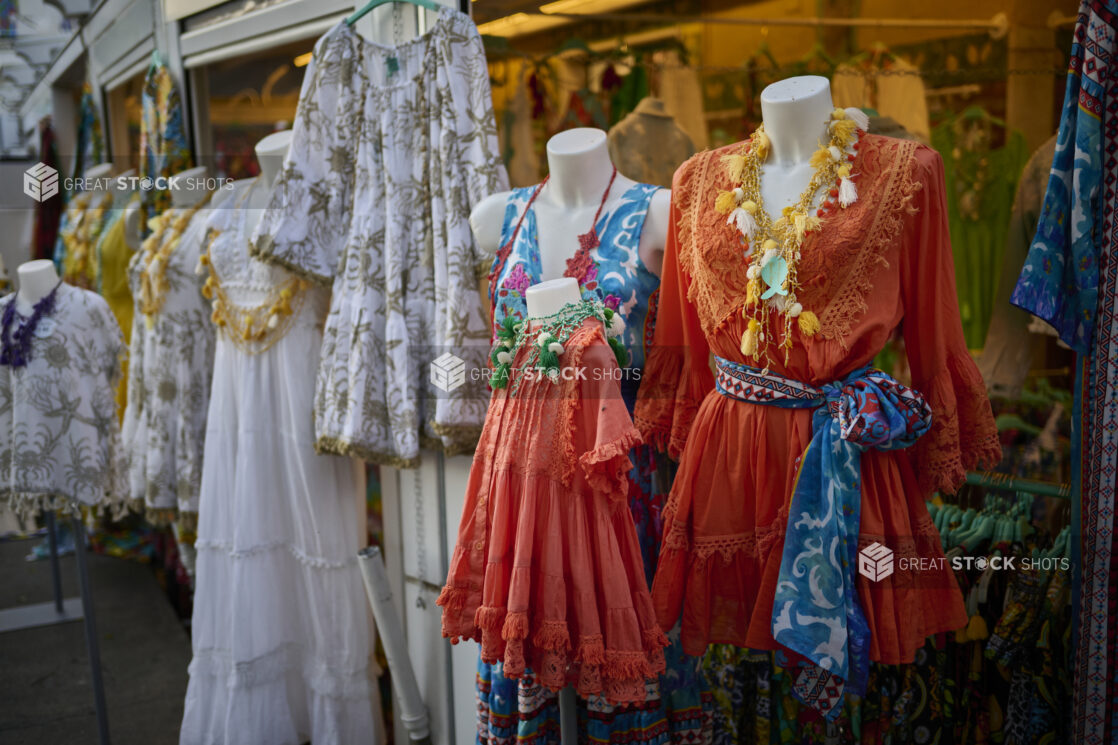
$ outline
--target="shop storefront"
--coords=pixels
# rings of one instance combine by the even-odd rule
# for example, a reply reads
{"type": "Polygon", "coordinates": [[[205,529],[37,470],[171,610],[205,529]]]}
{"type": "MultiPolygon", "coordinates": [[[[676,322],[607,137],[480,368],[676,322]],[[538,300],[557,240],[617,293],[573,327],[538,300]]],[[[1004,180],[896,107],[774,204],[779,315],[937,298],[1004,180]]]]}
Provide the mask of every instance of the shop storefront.
{"type": "Polygon", "coordinates": [[[1090,660],[1113,661],[1113,468],[1109,336],[1113,312],[1111,115],[1104,61],[1112,52],[1116,9],[1101,0],[951,0],[916,9],[885,2],[560,0],[552,3],[385,2],[364,15],[344,0],[105,0],[87,13],[19,110],[25,132],[49,115],[62,175],[136,175],[152,184],[97,191],[70,183],[53,235],[41,208],[35,230],[58,238],[4,259],[52,258],[62,279],[106,298],[140,369],[113,383],[122,423],[89,436],[113,442],[125,479],[69,496],[86,507],[128,508],[173,537],[193,601],[194,647],[182,742],[260,728],[260,739],[405,741],[426,725],[435,743],[572,742],[1109,742],[1113,675],[1090,660]],[[380,544],[405,647],[379,652],[355,553],[380,544]],[[399,671],[409,661],[427,717],[417,723],[399,671]],[[188,195],[170,179],[181,173],[209,184],[188,195]]]}

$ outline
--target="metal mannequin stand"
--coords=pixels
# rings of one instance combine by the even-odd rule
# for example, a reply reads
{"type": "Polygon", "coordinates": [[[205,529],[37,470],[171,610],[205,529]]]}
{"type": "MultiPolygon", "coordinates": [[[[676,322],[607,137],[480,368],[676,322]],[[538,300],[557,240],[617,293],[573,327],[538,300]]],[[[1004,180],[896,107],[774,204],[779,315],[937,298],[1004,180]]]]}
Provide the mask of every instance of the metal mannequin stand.
{"type": "Polygon", "coordinates": [[[51,569],[54,599],[50,602],[34,604],[0,611],[0,633],[69,622],[84,619],[85,635],[91,670],[91,677],[98,727],[100,745],[110,745],[107,709],[103,684],[99,647],[85,545],[85,530],[80,518],[72,517],[72,528],[74,532],[75,554],[78,570],[81,598],[62,598],[61,578],[54,511],[44,511],[50,550],[51,569]]]}

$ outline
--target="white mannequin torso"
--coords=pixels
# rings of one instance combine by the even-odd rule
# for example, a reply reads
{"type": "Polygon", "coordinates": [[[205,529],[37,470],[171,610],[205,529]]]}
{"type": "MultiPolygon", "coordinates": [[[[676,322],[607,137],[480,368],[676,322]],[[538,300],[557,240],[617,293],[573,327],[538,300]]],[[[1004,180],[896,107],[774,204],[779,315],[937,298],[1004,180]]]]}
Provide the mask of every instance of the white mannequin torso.
{"type": "Polygon", "coordinates": [[[798,76],[774,83],[766,87],[761,94],[761,105],[765,131],[771,142],[770,154],[762,167],[761,182],[761,193],[767,213],[774,218],[779,216],[783,208],[797,202],[815,172],[808,162],[815,151],[829,140],[828,125],[834,107],[827,79],[819,76],[798,76]]]}
{"type": "Polygon", "coordinates": [[[34,260],[20,265],[17,270],[19,282],[19,289],[15,300],[17,312],[24,316],[30,315],[35,304],[53,290],[58,284],[60,280],[53,262],[49,260],[34,260]]]}
{"type": "Polygon", "coordinates": [[[262,217],[270,196],[271,188],[282,168],[283,162],[290,147],[293,135],[291,130],[285,130],[268,135],[257,143],[255,151],[260,170],[258,179],[246,198],[244,209],[250,210],[247,216],[246,230],[251,236],[262,217]]]}
{"type": "MultiPolygon", "coordinates": [[[[591,128],[578,128],[557,134],[546,144],[550,177],[547,184],[540,192],[533,206],[537,219],[543,280],[561,277],[566,269],[566,260],[573,257],[578,247],[578,235],[588,232],[613,170],[608,154],[606,132],[591,128]]],[[[670,191],[662,188],[652,197],[638,247],[638,253],[645,266],[656,275],[660,274],[669,222],[670,191]]],[[[480,249],[491,257],[500,246],[504,214],[510,192],[499,192],[484,199],[471,211],[470,224],[480,249]]],[[[618,173],[602,212],[609,211],[613,203],[636,183],[618,173]]]]}

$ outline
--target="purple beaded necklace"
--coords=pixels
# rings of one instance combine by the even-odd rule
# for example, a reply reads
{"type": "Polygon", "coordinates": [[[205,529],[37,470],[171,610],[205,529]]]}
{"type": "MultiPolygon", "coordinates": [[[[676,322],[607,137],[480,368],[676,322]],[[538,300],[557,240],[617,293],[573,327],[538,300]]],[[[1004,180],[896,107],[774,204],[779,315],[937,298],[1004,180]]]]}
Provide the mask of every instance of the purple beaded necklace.
{"type": "Polygon", "coordinates": [[[57,293],[62,284],[62,280],[45,296],[35,303],[30,318],[21,322],[13,333],[11,328],[17,316],[16,309],[16,297],[13,297],[5,308],[0,323],[0,365],[18,368],[26,366],[31,357],[31,343],[36,329],[42,318],[53,312],[57,293]]]}

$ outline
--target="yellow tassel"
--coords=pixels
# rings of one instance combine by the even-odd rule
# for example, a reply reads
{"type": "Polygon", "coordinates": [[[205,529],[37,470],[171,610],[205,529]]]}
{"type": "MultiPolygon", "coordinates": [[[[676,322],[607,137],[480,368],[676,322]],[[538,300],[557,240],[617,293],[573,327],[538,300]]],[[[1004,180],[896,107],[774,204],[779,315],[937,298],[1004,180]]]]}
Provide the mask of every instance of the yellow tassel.
{"type": "Polygon", "coordinates": [[[756,319],[750,319],[746,332],[743,334],[740,348],[743,355],[748,356],[756,357],[758,352],[759,346],[760,324],[756,319]]]}
{"type": "Polygon", "coordinates": [[[814,153],[810,160],[810,165],[812,168],[817,170],[825,167],[832,162],[832,155],[827,147],[822,147],[814,153]]]}
{"type": "Polygon", "coordinates": [[[812,215],[806,216],[805,229],[805,234],[819,229],[822,224],[822,220],[818,216],[812,215]]]}
{"type": "Polygon", "coordinates": [[[809,337],[813,336],[820,331],[821,325],[817,316],[811,311],[804,310],[798,318],[798,322],[801,333],[805,336],[809,337]]]}
{"type": "Polygon", "coordinates": [[[204,298],[208,299],[212,299],[214,295],[214,289],[213,285],[212,278],[208,278],[202,288],[201,292],[204,298]]]}
{"type": "Polygon", "coordinates": [[[762,161],[766,159],[770,146],[770,140],[767,134],[763,130],[759,130],[755,135],[751,143],[751,147],[756,156],[762,161]]]}
{"type": "Polygon", "coordinates": [[[721,191],[718,196],[715,203],[716,211],[722,214],[729,214],[736,207],[737,203],[735,195],[732,191],[721,191]]]}
{"type": "Polygon", "coordinates": [[[746,306],[756,305],[760,301],[761,291],[760,281],[756,279],[753,279],[748,282],[747,286],[746,301],[745,300],[746,306]]]}
{"type": "Polygon", "coordinates": [[[794,215],[793,222],[797,243],[802,243],[807,229],[807,215],[799,212],[794,215]]]}
{"type": "Polygon", "coordinates": [[[738,183],[744,179],[744,173],[746,160],[744,156],[740,154],[730,154],[725,156],[721,160],[724,165],[727,176],[731,182],[738,183]]]}
{"type": "Polygon", "coordinates": [[[834,121],[831,126],[831,131],[834,137],[845,147],[851,142],[857,131],[857,127],[856,123],[848,119],[834,121]]]}
{"type": "Polygon", "coordinates": [[[204,253],[199,256],[199,262],[204,266],[208,266],[210,263],[210,258],[208,253],[204,253]]]}
{"type": "Polygon", "coordinates": [[[850,177],[851,173],[851,168],[849,164],[844,164],[837,169],[836,175],[841,179],[845,179],[850,177]]]}

